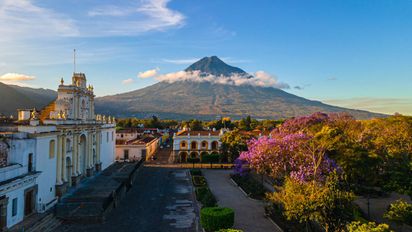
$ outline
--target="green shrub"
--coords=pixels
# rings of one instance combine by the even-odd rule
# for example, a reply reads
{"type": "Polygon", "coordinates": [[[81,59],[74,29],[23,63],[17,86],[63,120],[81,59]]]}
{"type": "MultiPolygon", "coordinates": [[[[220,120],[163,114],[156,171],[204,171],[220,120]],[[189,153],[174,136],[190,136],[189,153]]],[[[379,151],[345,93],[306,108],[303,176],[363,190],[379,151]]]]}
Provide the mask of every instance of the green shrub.
{"type": "Polygon", "coordinates": [[[208,187],[197,187],[195,191],[196,195],[196,199],[202,203],[202,208],[205,207],[213,207],[217,205],[217,201],[215,197],[212,193],[208,187]]]}
{"type": "Polygon", "coordinates": [[[191,169],[190,172],[191,175],[194,176],[202,176],[202,173],[200,169],[191,169]]]}
{"type": "Polygon", "coordinates": [[[209,191],[208,190],[202,198],[201,197],[202,208],[209,207],[213,207],[217,206],[217,201],[215,197],[210,190],[209,191]]]}
{"type": "Polygon", "coordinates": [[[210,192],[210,190],[206,187],[197,187],[195,190],[196,195],[196,199],[199,201],[201,201],[201,199],[208,193],[206,192],[210,192]]]}
{"type": "Polygon", "coordinates": [[[410,225],[412,225],[412,204],[407,203],[404,199],[400,199],[396,201],[392,203],[391,203],[387,211],[384,215],[383,217],[394,223],[401,225],[404,223],[410,225]]]}
{"type": "Polygon", "coordinates": [[[192,179],[193,185],[196,187],[202,187],[207,185],[206,179],[202,176],[193,176],[192,179]]]}
{"type": "Polygon", "coordinates": [[[207,155],[203,156],[202,161],[204,163],[218,163],[219,161],[219,154],[209,154],[211,155],[207,155]]]}
{"type": "Polygon", "coordinates": [[[230,208],[216,207],[210,207],[206,208],[203,208],[200,213],[200,221],[203,228],[207,231],[216,231],[222,229],[227,229],[232,227],[234,223],[234,210],[230,208]]]}
{"type": "Polygon", "coordinates": [[[388,232],[392,231],[387,224],[377,224],[374,222],[363,223],[358,221],[355,221],[347,225],[347,231],[350,232],[388,232]]]}

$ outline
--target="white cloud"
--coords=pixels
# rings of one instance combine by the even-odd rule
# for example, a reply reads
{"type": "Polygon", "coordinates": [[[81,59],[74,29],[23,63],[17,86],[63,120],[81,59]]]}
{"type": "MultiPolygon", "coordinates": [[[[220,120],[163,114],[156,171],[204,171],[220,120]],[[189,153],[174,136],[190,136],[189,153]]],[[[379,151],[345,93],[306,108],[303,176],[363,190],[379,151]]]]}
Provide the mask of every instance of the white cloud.
{"type": "Polygon", "coordinates": [[[102,36],[123,35],[135,35],[151,31],[162,31],[174,27],[179,27],[184,25],[185,17],[184,15],[167,7],[170,0],[143,0],[139,6],[133,3],[121,6],[115,5],[98,6],[88,12],[90,28],[92,28],[92,36],[98,35],[102,36]]]}
{"type": "Polygon", "coordinates": [[[134,80],[131,78],[124,80],[122,82],[123,85],[128,85],[134,83],[134,80]]]}
{"type": "Polygon", "coordinates": [[[51,10],[37,6],[30,0],[3,0],[0,4],[0,33],[2,36],[1,40],[13,40],[22,37],[26,38],[37,37],[45,37],[52,36],[56,37],[65,36],[72,36],[77,35],[78,31],[75,25],[75,21],[63,15],[51,10]]]}
{"type": "Polygon", "coordinates": [[[34,80],[35,78],[34,76],[24,75],[26,74],[11,73],[7,73],[0,76],[0,81],[23,81],[34,80]]]}
{"type": "Polygon", "coordinates": [[[26,74],[12,73],[6,73],[0,76],[0,82],[10,85],[15,85],[27,87],[36,87],[32,85],[31,84],[27,84],[27,81],[30,81],[35,79],[35,76],[25,75],[26,74]]]}
{"type": "Polygon", "coordinates": [[[112,17],[124,16],[128,15],[134,12],[134,10],[130,8],[124,8],[112,5],[106,5],[108,6],[103,6],[97,7],[93,9],[88,12],[88,15],[92,17],[99,16],[114,16],[112,17]]]}
{"type": "MultiPolygon", "coordinates": [[[[12,42],[16,39],[41,38],[78,37],[89,37],[122,36],[137,35],[151,31],[162,31],[167,29],[184,25],[185,16],[179,12],[171,9],[167,5],[171,0],[139,0],[130,1],[116,2],[116,5],[97,5],[101,2],[96,0],[92,6],[85,5],[86,11],[82,10],[72,12],[70,15],[55,10],[47,6],[38,4],[35,0],[0,0],[0,31],[1,35],[0,40],[12,42]]],[[[65,1],[66,7],[76,7],[72,2],[65,1]]]]}
{"type": "Polygon", "coordinates": [[[157,75],[157,73],[159,70],[159,68],[155,68],[155,69],[148,70],[143,72],[139,72],[138,77],[141,78],[149,78],[157,75]]]}
{"type": "Polygon", "coordinates": [[[158,76],[155,78],[159,81],[163,81],[171,83],[179,81],[210,82],[216,84],[223,84],[240,86],[241,85],[249,85],[263,87],[272,87],[282,89],[287,89],[291,87],[288,84],[278,81],[277,78],[262,71],[257,71],[253,77],[243,75],[235,74],[231,76],[216,76],[209,74],[205,75],[200,73],[200,71],[187,72],[183,71],[178,71],[180,72],[170,73],[158,76]]]}

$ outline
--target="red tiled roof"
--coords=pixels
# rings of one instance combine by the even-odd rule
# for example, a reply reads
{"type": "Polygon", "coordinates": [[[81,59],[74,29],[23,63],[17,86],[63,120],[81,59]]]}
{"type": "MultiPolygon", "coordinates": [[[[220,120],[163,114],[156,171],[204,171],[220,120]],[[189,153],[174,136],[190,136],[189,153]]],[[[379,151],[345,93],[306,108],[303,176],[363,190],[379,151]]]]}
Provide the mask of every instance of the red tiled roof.
{"type": "Polygon", "coordinates": [[[192,136],[198,136],[200,133],[200,136],[209,136],[209,134],[212,136],[218,136],[220,133],[220,131],[188,131],[184,130],[186,131],[181,131],[177,133],[176,132],[176,136],[187,136],[189,134],[192,136]]]}
{"type": "Polygon", "coordinates": [[[151,142],[152,141],[157,138],[150,136],[146,137],[138,137],[134,139],[128,140],[121,140],[117,139],[116,141],[116,145],[144,145],[151,142]]]}

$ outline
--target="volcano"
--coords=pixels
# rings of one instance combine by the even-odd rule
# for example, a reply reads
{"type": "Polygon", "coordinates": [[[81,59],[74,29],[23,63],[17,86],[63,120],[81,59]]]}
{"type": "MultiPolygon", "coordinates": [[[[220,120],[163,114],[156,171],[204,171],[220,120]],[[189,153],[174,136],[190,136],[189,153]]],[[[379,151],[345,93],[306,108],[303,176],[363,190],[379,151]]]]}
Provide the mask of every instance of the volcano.
{"type": "Polygon", "coordinates": [[[207,120],[223,117],[241,118],[248,115],[260,119],[276,119],[300,116],[318,112],[346,112],[360,119],[385,116],[383,115],[366,111],[349,109],[330,105],[297,96],[275,87],[262,86],[247,84],[256,77],[239,68],[228,65],[216,56],[202,58],[183,71],[200,73],[200,77],[207,76],[208,80],[203,81],[187,79],[173,82],[165,80],[144,88],[120,94],[96,98],[96,110],[100,113],[114,115],[118,117],[148,117],[152,115],[156,115],[164,119],[189,119],[193,118],[207,120]],[[238,78],[245,78],[245,84],[240,85],[223,83],[216,81],[210,81],[211,77],[230,79],[232,75],[238,78]]]}

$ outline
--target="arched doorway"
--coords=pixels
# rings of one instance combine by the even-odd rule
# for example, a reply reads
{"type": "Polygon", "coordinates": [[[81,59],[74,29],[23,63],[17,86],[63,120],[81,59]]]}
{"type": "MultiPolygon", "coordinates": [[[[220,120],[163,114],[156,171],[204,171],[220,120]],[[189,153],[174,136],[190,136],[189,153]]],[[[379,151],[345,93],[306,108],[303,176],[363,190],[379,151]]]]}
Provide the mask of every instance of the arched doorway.
{"type": "Polygon", "coordinates": [[[71,186],[72,184],[71,178],[72,174],[72,166],[70,157],[66,157],[66,176],[68,181],[68,185],[71,186]]]}
{"type": "Polygon", "coordinates": [[[182,162],[186,162],[188,155],[188,153],[186,152],[182,152],[179,154],[180,158],[179,160],[182,164],[182,162]]]}
{"type": "Polygon", "coordinates": [[[86,160],[87,153],[86,148],[86,137],[83,133],[80,138],[79,151],[79,165],[81,173],[84,175],[86,174],[87,165],[86,160]]]}
{"type": "Polygon", "coordinates": [[[209,154],[210,153],[203,151],[205,152],[201,152],[200,157],[202,162],[204,162],[204,157],[208,156],[209,154]]]}
{"type": "Polygon", "coordinates": [[[190,154],[190,158],[193,158],[191,159],[196,158],[197,158],[198,154],[197,152],[191,152],[190,154]]]}

